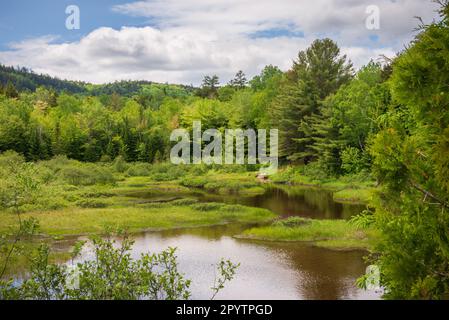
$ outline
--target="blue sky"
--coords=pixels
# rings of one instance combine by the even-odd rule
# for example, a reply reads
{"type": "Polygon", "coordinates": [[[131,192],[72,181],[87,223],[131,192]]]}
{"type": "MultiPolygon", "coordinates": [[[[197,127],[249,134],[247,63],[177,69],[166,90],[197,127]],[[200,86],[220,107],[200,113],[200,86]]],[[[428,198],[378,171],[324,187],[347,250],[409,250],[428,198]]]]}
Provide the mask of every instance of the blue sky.
{"type": "Polygon", "coordinates": [[[2,9],[0,13],[0,50],[4,50],[8,48],[8,43],[30,39],[47,35],[55,35],[60,36],[59,41],[74,41],[78,40],[83,36],[96,29],[105,26],[119,29],[123,26],[137,26],[150,25],[148,18],[140,17],[132,17],[112,11],[112,6],[130,2],[125,0],[41,0],[37,1],[23,0],[15,0],[2,4],[2,9]],[[81,30],[67,30],[65,26],[65,21],[67,17],[65,10],[68,5],[76,5],[80,7],[81,13],[81,30]]]}
{"type": "Polygon", "coordinates": [[[299,50],[304,50],[316,38],[330,37],[338,43],[344,53],[359,67],[382,55],[392,56],[403,48],[413,37],[413,30],[417,23],[413,16],[421,16],[427,23],[436,18],[435,5],[426,0],[264,0],[95,0],[7,0],[2,2],[0,14],[0,64],[29,67],[38,72],[69,79],[101,83],[124,79],[142,79],[155,81],[198,84],[205,74],[218,74],[225,83],[240,69],[252,76],[258,73],[266,64],[274,64],[285,70],[290,67],[299,50]],[[81,30],[66,30],[65,23],[67,16],[65,10],[68,5],[78,5],[81,15],[81,30]],[[372,30],[366,28],[367,10],[374,2],[379,11],[380,29],[372,30]]]}

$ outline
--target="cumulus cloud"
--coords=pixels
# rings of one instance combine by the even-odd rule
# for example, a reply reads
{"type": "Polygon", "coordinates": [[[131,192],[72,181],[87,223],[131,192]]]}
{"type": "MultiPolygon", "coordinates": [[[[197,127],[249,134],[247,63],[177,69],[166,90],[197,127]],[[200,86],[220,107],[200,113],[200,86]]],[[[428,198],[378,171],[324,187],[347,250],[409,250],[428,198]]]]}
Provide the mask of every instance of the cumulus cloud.
{"type": "Polygon", "coordinates": [[[241,68],[250,76],[256,75],[267,64],[277,65],[285,70],[290,67],[299,50],[305,49],[316,38],[330,37],[336,40],[358,68],[382,54],[392,56],[410,40],[417,22],[414,16],[420,16],[427,22],[436,17],[435,8],[430,2],[419,0],[379,0],[375,3],[380,8],[381,26],[380,30],[370,31],[365,27],[366,9],[372,0],[284,0],[277,1],[267,0],[251,1],[247,0],[147,0],[115,6],[111,9],[124,15],[146,17],[152,25],[145,27],[124,27],[119,30],[102,27],[84,36],[79,42],[58,43],[58,37],[50,36],[14,43],[8,51],[0,52],[0,61],[5,64],[31,67],[37,72],[41,72],[69,79],[100,83],[123,79],[143,79],[162,82],[199,84],[204,74],[218,74],[224,82],[228,80],[241,68]]]}

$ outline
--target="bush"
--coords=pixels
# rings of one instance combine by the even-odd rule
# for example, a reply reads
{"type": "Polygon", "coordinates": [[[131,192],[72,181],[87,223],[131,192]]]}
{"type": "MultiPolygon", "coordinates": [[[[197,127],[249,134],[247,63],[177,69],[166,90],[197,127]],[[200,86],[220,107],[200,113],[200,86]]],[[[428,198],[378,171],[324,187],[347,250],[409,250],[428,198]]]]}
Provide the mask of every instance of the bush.
{"type": "Polygon", "coordinates": [[[180,184],[185,187],[199,188],[203,188],[206,184],[208,180],[206,178],[202,177],[197,177],[195,178],[191,177],[187,177],[181,180],[180,184]]]}
{"type": "Polygon", "coordinates": [[[341,167],[345,174],[356,174],[365,169],[369,168],[369,162],[365,153],[356,148],[350,147],[346,147],[341,153],[341,157],[342,163],[341,167]]]}
{"type": "Polygon", "coordinates": [[[119,157],[116,157],[113,163],[113,167],[115,171],[119,173],[123,173],[128,169],[128,165],[122,156],[117,156],[119,157]]]}
{"type": "Polygon", "coordinates": [[[134,163],[133,165],[132,163],[126,171],[126,175],[129,176],[133,177],[142,176],[149,176],[151,172],[151,165],[146,163],[134,163]]]}
{"type": "Polygon", "coordinates": [[[158,181],[169,181],[176,180],[182,177],[184,177],[188,174],[190,170],[200,170],[192,167],[198,167],[196,166],[191,166],[175,165],[168,163],[162,163],[160,164],[154,164],[151,168],[151,173],[150,175],[153,180],[158,181]]]}
{"type": "Polygon", "coordinates": [[[7,151],[5,152],[0,154],[0,169],[4,169],[8,167],[11,163],[23,163],[25,162],[25,158],[21,155],[14,151],[7,151]]]}
{"type": "Polygon", "coordinates": [[[85,164],[76,166],[72,165],[63,168],[57,175],[64,181],[68,183],[76,186],[83,185],[110,184],[115,183],[115,179],[111,171],[107,168],[92,164],[85,164]]]}
{"type": "Polygon", "coordinates": [[[358,229],[366,229],[372,227],[376,222],[375,216],[372,212],[368,210],[364,210],[362,213],[351,218],[349,222],[350,224],[358,229]]]}
{"type": "Polygon", "coordinates": [[[323,164],[318,161],[310,163],[309,164],[303,167],[302,168],[302,173],[306,176],[316,180],[324,180],[328,178],[329,178],[328,171],[328,170],[323,164]]]}

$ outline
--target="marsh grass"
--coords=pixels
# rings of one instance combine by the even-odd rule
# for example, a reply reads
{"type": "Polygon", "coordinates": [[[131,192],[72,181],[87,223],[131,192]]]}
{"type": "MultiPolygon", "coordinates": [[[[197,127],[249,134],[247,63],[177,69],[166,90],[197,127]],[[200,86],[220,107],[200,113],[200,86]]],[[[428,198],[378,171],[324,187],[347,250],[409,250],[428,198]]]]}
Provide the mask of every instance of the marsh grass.
{"type": "Polygon", "coordinates": [[[265,190],[256,179],[256,172],[230,172],[211,171],[206,174],[198,177],[188,176],[184,177],[180,182],[180,185],[191,188],[199,188],[211,192],[222,194],[230,193],[237,194],[256,194],[263,193],[265,190]]]}
{"type": "Polygon", "coordinates": [[[247,230],[240,236],[241,238],[270,241],[308,242],[312,242],[314,245],[334,249],[368,249],[373,246],[378,236],[375,230],[370,228],[362,229],[352,225],[348,221],[342,220],[316,220],[294,217],[288,219],[277,221],[268,226],[258,227],[247,230]]]}
{"type": "MultiPolygon", "coordinates": [[[[132,233],[144,230],[156,230],[176,228],[206,226],[238,222],[245,223],[262,222],[271,220],[276,216],[268,210],[248,207],[219,204],[208,205],[200,207],[196,204],[188,205],[174,205],[170,203],[157,203],[152,205],[128,207],[116,207],[102,209],[92,208],[67,208],[62,210],[22,214],[24,218],[35,217],[39,222],[42,233],[52,236],[59,235],[75,235],[101,233],[106,228],[116,228],[125,229],[132,233]]],[[[1,213],[1,219],[0,232],[4,232],[17,221],[11,213],[1,213]]]]}
{"type": "Polygon", "coordinates": [[[277,173],[270,177],[270,180],[275,183],[288,184],[309,187],[315,187],[331,191],[334,193],[334,201],[346,203],[346,202],[355,203],[370,203],[374,194],[377,190],[375,181],[368,175],[364,174],[348,176],[335,177],[313,176],[308,176],[302,167],[298,166],[299,167],[287,167],[280,169],[277,173]]]}
{"type": "Polygon", "coordinates": [[[346,189],[338,191],[333,194],[334,201],[344,203],[348,202],[353,203],[371,203],[374,194],[377,190],[374,188],[358,188],[356,189],[352,188],[350,189],[346,189]]]}

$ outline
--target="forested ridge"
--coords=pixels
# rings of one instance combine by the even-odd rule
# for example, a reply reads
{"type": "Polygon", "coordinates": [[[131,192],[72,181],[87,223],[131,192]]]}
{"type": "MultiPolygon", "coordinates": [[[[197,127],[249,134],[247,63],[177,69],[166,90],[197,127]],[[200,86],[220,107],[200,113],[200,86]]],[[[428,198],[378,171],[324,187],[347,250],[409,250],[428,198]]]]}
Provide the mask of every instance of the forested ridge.
{"type": "Polygon", "coordinates": [[[274,66],[268,66],[256,77],[248,80],[241,70],[225,85],[220,85],[220,79],[214,75],[206,76],[200,88],[142,82],[126,82],[97,86],[37,76],[27,71],[0,67],[0,152],[12,150],[24,155],[28,161],[46,160],[62,155],[84,162],[111,162],[118,158],[131,162],[161,163],[168,160],[172,144],[169,140],[171,131],[177,128],[191,128],[193,120],[201,120],[203,130],[210,128],[279,129],[280,156],[286,178],[302,175],[318,179],[351,177],[355,181],[375,181],[379,188],[362,219],[382,232],[382,238],[369,259],[380,267],[382,283],[388,298],[419,298],[432,299],[447,298],[449,293],[449,21],[449,4],[442,3],[440,21],[421,26],[414,40],[394,58],[371,61],[357,71],[332,39],[315,40],[306,50],[299,52],[291,69],[285,72],[274,66]]]}

